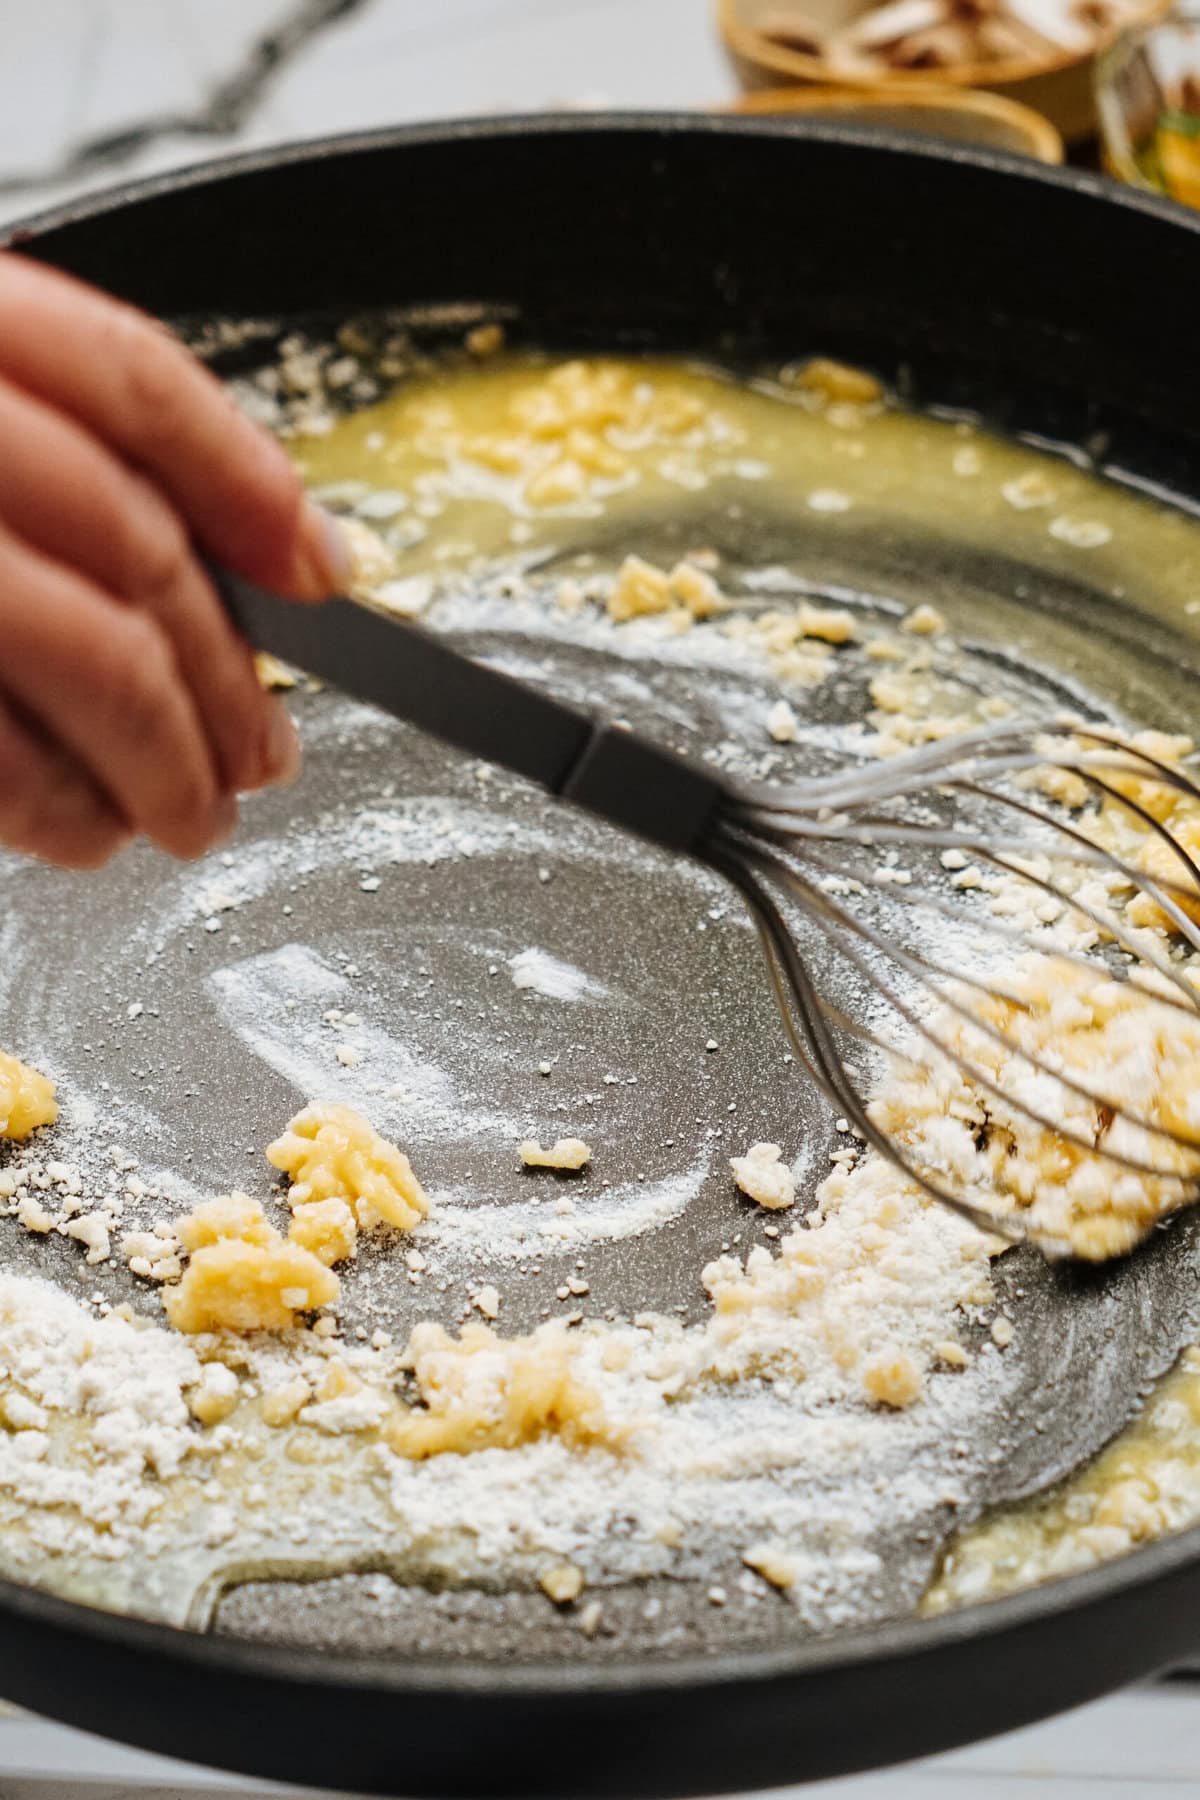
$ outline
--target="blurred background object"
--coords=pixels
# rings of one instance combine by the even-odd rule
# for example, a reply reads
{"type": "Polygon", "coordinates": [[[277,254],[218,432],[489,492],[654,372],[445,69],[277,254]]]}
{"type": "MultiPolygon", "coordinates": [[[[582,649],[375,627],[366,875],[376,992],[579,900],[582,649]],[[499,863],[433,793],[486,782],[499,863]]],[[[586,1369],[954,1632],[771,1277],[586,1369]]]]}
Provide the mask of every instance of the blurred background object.
{"type": "Polygon", "coordinates": [[[962,89],[982,88],[1020,102],[1044,114],[1070,143],[1088,138],[1095,129],[1093,70],[1096,60],[1123,31],[1162,18],[1170,0],[881,0],[717,0],[717,17],[725,46],[740,80],[747,89],[790,83],[904,89],[932,81],[962,89]]]}
{"type": "Polygon", "coordinates": [[[1049,120],[1029,107],[987,92],[928,84],[908,86],[898,92],[888,87],[853,89],[796,86],[749,91],[731,109],[744,114],[810,116],[836,122],[891,130],[910,131],[1030,157],[1049,164],[1061,163],[1064,153],[1063,139],[1049,120]]]}
{"type": "Polygon", "coordinates": [[[1134,185],[1159,191],[1185,204],[1200,208],[1200,5],[1184,6],[1158,25],[1127,34],[1100,60],[1097,71],[1097,102],[1105,165],[1111,173],[1134,185]]]}

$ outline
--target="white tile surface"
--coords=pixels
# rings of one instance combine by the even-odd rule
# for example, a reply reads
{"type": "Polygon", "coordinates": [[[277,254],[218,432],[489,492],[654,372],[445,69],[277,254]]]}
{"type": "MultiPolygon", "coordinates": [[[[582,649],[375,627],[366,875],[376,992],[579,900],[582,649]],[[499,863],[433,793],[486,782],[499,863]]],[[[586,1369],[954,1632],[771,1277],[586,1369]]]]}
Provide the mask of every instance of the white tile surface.
{"type": "Polygon", "coordinates": [[[533,109],[594,99],[623,106],[694,105],[725,95],[730,83],[708,20],[705,0],[506,0],[444,0],[435,8],[414,6],[407,0],[375,0],[375,5],[330,37],[325,53],[304,59],[280,84],[263,115],[263,130],[284,138],[306,135],[316,116],[325,128],[340,130],[416,117],[533,109]]]}
{"type": "Polygon", "coordinates": [[[10,4],[4,6],[3,58],[0,62],[0,172],[19,171],[49,163],[69,136],[78,105],[84,47],[89,33],[88,12],[75,0],[44,0],[41,5],[10,4]]]}
{"type": "Polygon", "coordinates": [[[327,26],[275,75],[245,128],[224,138],[171,131],[120,163],[64,181],[12,186],[48,170],[77,146],[152,116],[201,116],[215,86],[238,70],[257,37],[290,14],[286,0],[0,0],[6,42],[0,48],[0,223],[124,176],[154,173],[213,155],[335,131],[373,128],[407,120],[596,103],[630,107],[703,105],[728,99],[734,87],[711,25],[709,0],[363,0],[344,20],[327,26]],[[10,12],[15,18],[15,46],[7,41],[10,12]]]}
{"type": "Polygon", "coordinates": [[[234,66],[248,43],[274,22],[281,12],[280,0],[107,0],[103,5],[89,7],[67,0],[68,8],[83,20],[81,35],[88,46],[83,62],[85,77],[71,121],[72,142],[123,128],[150,113],[188,112],[202,102],[210,87],[234,66]]]}
{"type": "MultiPolygon", "coordinates": [[[[4,192],[4,180],[48,169],[84,139],[124,129],[148,115],[200,113],[212,86],[236,71],[255,37],[283,16],[287,0],[0,0],[0,221],[127,172],[147,172],[250,145],[418,118],[602,101],[625,106],[706,104],[729,95],[731,84],[711,28],[709,0],[371,0],[314,39],[278,77],[245,128],[233,139],[167,135],[116,168],[35,189],[4,192]]],[[[1200,1795],[1200,1693],[1180,1685],[1122,1695],[1053,1723],[910,1768],[801,1790],[817,1800],[1078,1800],[1091,1795],[1137,1800],[1200,1795]]],[[[102,1800],[134,1789],[146,1799],[231,1785],[225,1779],[146,1757],[27,1718],[0,1718],[0,1800],[59,1800],[66,1793],[102,1800]]]]}
{"type": "Polygon", "coordinates": [[[281,0],[3,0],[0,9],[3,36],[0,57],[0,176],[33,174],[52,167],[68,148],[85,139],[122,130],[147,115],[187,111],[201,104],[211,84],[235,66],[249,43],[281,15],[281,0]]]}

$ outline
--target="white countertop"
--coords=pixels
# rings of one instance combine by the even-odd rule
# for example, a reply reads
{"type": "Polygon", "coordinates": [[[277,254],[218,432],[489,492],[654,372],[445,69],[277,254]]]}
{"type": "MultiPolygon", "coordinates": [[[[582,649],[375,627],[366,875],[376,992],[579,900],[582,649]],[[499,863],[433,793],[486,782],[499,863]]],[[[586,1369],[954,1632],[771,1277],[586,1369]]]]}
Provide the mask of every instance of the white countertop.
{"type": "MultiPolygon", "coordinates": [[[[734,91],[711,24],[710,0],[291,0],[98,0],[6,0],[0,67],[0,220],[15,218],[89,187],[272,142],[431,117],[539,109],[548,105],[691,106],[721,101],[734,91]],[[287,50],[269,81],[254,83],[255,45],[263,33],[283,29],[287,50]],[[105,145],[128,133],[121,154],[105,145]],[[237,119],[233,132],[214,130],[224,119],[237,119]]],[[[819,1800],[1079,1800],[1091,1794],[1145,1800],[1200,1794],[1200,1692],[1176,1683],[1131,1691],[1048,1724],[958,1754],[890,1772],[801,1790],[819,1800]]],[[[111,1800],[134,1789],[146,1800],[198,1790],[266,1793],[27,1718],[0,1716],[0,1800],[111,1800]]]]}

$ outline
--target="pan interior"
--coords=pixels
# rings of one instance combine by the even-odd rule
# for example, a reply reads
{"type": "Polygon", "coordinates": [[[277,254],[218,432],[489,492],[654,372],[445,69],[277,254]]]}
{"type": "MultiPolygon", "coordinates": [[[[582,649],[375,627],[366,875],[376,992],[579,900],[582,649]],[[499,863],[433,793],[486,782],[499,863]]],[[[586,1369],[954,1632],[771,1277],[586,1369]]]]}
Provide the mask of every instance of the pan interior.
{"type": "MultiPolygon", "coordinates": [[[[774,1222],[736,1195],[726,1159],[760,1139],[785,1143],[807,1207],[840,1141],[831,1112],[794,1071],[746,920],[717,880],[622,839],[336,695],[301,687],[294,695],[307,761],[296,790],[256,797],[229,852],[182,872],[140,849],[86,882],[5,859],[3,991],[11,1043],[54,1074],[67,1101],[55,1153],[87,1170],[126,1153],[175,1210],[234,1185],[259,1186],[261,1149],[306,1097],[350,1100],[405,1146],[437,1197],[421,1271],[405,1272],[393,1250],[364,1251],[337,1312],[344,1337],[403,1336],[422,1318],[459,1326],[484,1283],[497,1288],[506,1335],[571,1311],[596,1320],[659,1311],[690,1325],[708,1314],[698,1272],[719,1254],[774,1246],[774,1222]],[[519,1137],[580,1134],[597,1147],[593,1168],[567,1191],[530,1180],[511,1153],[519,1137]]],[[[1177,513],[1103,484],[1076,460],[994,440],[968,422],[887,415],[863,459],[838,454],[836,425],[796,412],[797,435],[747,443],[733,468],[701,487],[650,481],[593,515],[563,510],[511,543],[490,500],[417,533],[403,513],[391,520],[404,581],[436,584],[427,620],[476,655],[746,774],[780,753],[763,726],[779,685],[700,626],[675,636],[561,608],[560,587],[610,574],[631,551],[661,567],[696,549],[715,553],[722,587],[751,615],[801,597],[854,612],[860,636],[824,681],[790,698],[800,722],[790,768],[828,768],[871,710],[875,665],[860,644],[924,602],[945,613],[950,637],[929,651],[945,681],[1031,709],[1083,705],[1102,717],[1181,731],[1194,719],[1200,529],[1177,513]],[[1056,496],[1050,511],[1007,503],[1004,488],[1036,475],[1056,496]],[[1109,535],[1086,548],[1046,529],[1051,517],[1102,523],[1109,535]]],[[[459,1583],[395,1551],[360,1464],[336,1439],[325,1463],[345,1462],[347,1527],[340,1545],[314,1556],[287,1522],[194,1545],[156,1573],[96,1565],[34,1574],[83,1598],[258,1638],[401,1656],[599,1658],[780,1642],[911,1613],[948,1532],[986,1507],[1043,1488],[1110,1440],[1198,1328],[1196,1224],[1187,1217],[1126,1262],[1093,1276],[1056,1272],[1022,1249],[996,1265],[997,1297],[1018,1331],[1001,1356],[982,1317],[964,1329],[974,1367],[933,1376],[923,1404],[861,1438],[834,1408],[813,1409],[811,1465],[756,1473],[730,1507],[726,1548],[646,1555],[630,1497],[605,1495],[601,1622],[554,1609],[530,1580],[538,1562],[459,1583]],[[792,1605],[741,1565],[745,1536],[774,1522],[802,1534],[814,1573],[792,1605]]],[[[379,418],[366,409],[324,437],[295,441],[308,476],[334,503],[380,520],[379,418]]],[[[116,1261],[88,1268],[72,1244],[0,1221],[8,1267],[48,1278],[79,1299],[151,1311],[153,1299],[116,1261]]],[[[804,1393],[765,1381],[754,1394],[711,1411],[713,1447],[771,1433],[804,1393]]],[[[757,421],[785,396],[713,373],[733,416],[757,421]]],[[[580,1528],[565,1512],[558,1526],[566,1556],[580,1528]]]]}

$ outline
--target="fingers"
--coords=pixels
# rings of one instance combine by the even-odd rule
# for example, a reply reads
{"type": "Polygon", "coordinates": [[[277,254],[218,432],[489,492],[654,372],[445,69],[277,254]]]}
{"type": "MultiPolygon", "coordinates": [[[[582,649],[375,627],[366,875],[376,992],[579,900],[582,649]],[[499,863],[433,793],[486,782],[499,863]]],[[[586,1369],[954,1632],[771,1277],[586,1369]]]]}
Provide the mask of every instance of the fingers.
{"type": "Polygon", "coordinates": [[[195,557],[185,531],[172,509],[148,481],[134,474],[77,424],[0,381],[0,444],[20,445],[20,456],[0,457],[0,516],[18,538],[54,560],[61,546],[69,546],[73,566],[107,593],[144,610],[162,627],[173,647],[179,670],[200,714],[222,786],[230,793],[291,777],[300,755],[294,729],[281,705],[263,692],[254,672],[252,653],[232,626],[195,557]]]}
{"type": "Polygon", "coordinates": [[[0,636],[6,669],[20,672],[19,702],[26,714],[82,768],[126,825],[178,856],[195,857],[228,834],[236,818],[236,803],[223,793],[198,712],[182,680],[169,639],[147,615],[114,602],[98,587],[9,535],[0,536],[0,636]]]}
{"type": "Polygon", "coordinates": [[[198,855],[233,828],[236,791],[289,776],[299,760],[295,732],[282,706],[261,692],[248,648],[233,629],[207,579],[196,547],[260,583],[300,599],[317,599],[350,586],[349,550],[336,524],[310,503],[282,448],[241,416],[224,390],[160,327],[131,309],[13,254],[0,257],[0,840],[72,866],[93,867],[135,832],[180,856],[198,855]]]}
{"type": "Polygon", "coordinates": [[[282,447],[243,416],[223,387],[159,326],[132,309],[63,276],[12,254],[0,254],[0,374],[64,414],[71,415],[163,490],[205,551],[256,581],[299,599],[318,599],[346,589],[351,579],[348,552],[337,526],[309,500],[282,447]]]}
{"type": "Polygon", "coordinates": [[[130,835],[127,826],[95,784],[70,759],[21,719],[19,712],[0,695],[0,840],[13,849],[71,869],[96,869],[126,844],[130,835]]]}

